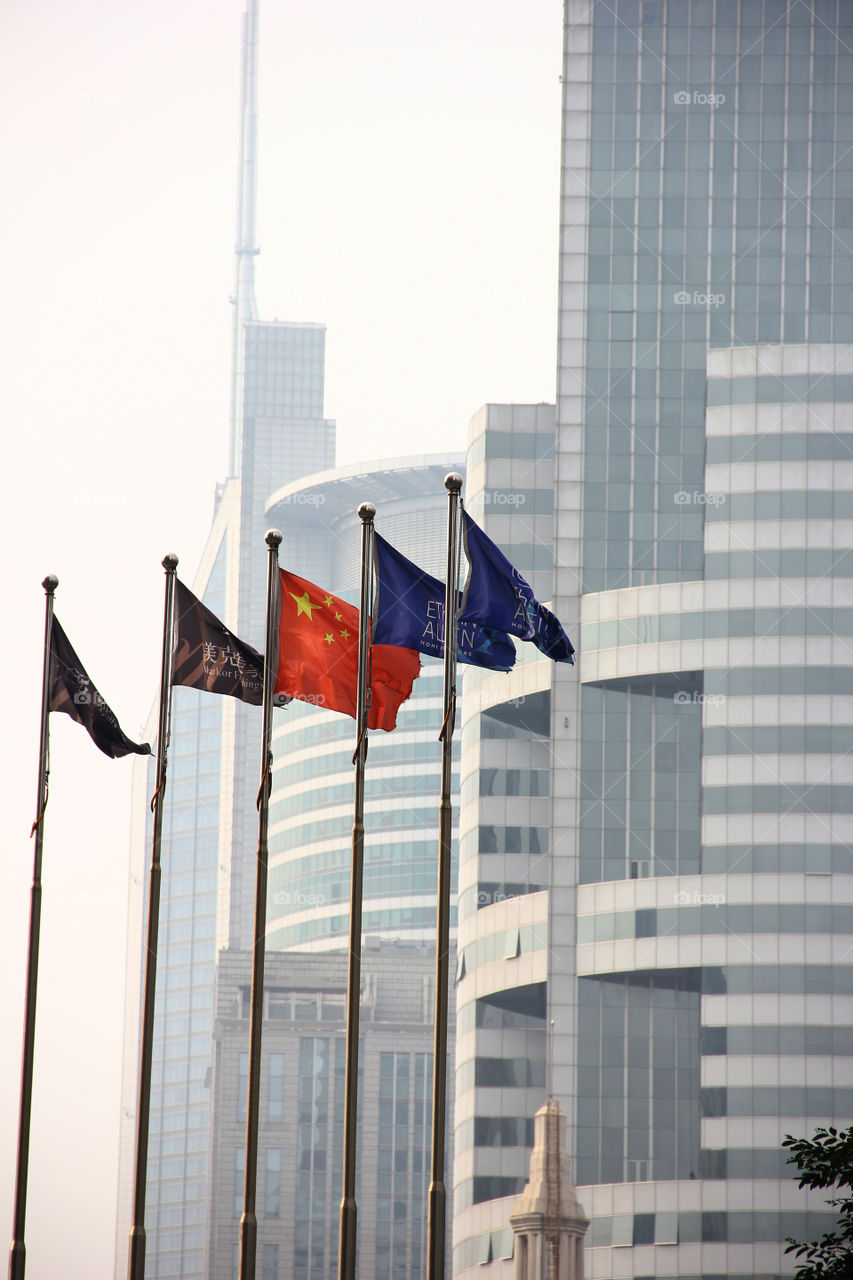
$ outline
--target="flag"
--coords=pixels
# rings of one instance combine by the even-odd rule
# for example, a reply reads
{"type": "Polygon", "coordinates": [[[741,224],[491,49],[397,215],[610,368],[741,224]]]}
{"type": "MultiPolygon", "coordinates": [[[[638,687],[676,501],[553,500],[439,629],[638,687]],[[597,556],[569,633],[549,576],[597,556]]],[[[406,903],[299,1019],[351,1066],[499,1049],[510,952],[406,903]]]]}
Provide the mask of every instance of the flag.
{"type": "Polygon", "coordinates": [[[508,632],[532,643],[543,653],[554,660],[573,663],[574,648],[555,615],[536,600],[528,583],[497,547],[463,510],[463,529],[464,545],[469,564],[469,575],[463,595],[461,619],[508,632]]]}
{"type": "MultiPolygon", "coordinates": [[[[281,570],[281,607],[276,692],[356,717],[359,610],[295,574],[281,570]]],[[[413,682],[420,670],[420,658],[414,649],[373,644],[370,651],[371,701],[368,726],[391,731],[395,726],[398,707],[410,696],[413,682]]]]}
{"type": "Polygon", "coordinates": [[[123,732],[115,715],[95,687],[72,647],[55,615],[52,620],[50,649],[50,678],[49,711],[62,711],[85,727],[97,747],[111,758],[119,758],[131,753],[146,755],[151,754],[149,743],[133,743],[123,732]]]}
{"type": "MultiPolygon", "coordinates": [[[[377,588],[374,618],[374,643],[409,647],[438,658],[444,657],[444,638],[445,586],[406,558],[377,533],[375,537],[377,588]]],[[[509,671],[516,661],[515,647],[505,632],[495,631],[474,622],[459,623],[457,631],[457,653],[459,661],[504,672],[509,671]]]]}
{"type": "Polygon", "coordinates": [[[252,647],[235,636],[186,586],[176,579],[176,618],[173,650],[172,685],[187,686],[219,694],[231,695],[253,705],[261,705],[263,700],[263,656],[252,647]]]}

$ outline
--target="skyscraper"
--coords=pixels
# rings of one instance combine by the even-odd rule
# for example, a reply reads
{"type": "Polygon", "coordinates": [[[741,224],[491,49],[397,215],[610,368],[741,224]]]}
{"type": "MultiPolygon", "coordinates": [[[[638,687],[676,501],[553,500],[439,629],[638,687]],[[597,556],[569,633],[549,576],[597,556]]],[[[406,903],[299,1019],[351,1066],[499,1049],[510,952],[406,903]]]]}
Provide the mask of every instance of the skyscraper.
{"type": "MultiPolygon", "coordinates": [[[[207,1079],[211,1059],[216,953],[227,946],[250,947],[253,914],[257,737],[257,710],[229,698],[212,698],[181,688],[174,690],[168,792],[163,833],[163,869],[146,1212],[148,1276],[204,1276],[210,1112],[207,1079]]],[[[243,18],[240,154],[234,309],[234,355],[229,474],[217,488],[214,519],[193,585],[196,594],[239,635],[263,649],[265,593],[264,500],[272,488],[334,463],[335,426],[323,415],[324,325],[259,321],[254,296],[257,49],[257,0],[250,0],[243,18]]],[[[150,838],[151,764],[144,761],[134,774],[134,789],[115,1275],[126,1275],[135,1142],[142,962],[150,838]]],[[[148,733],[157,732],[154,715],[148,733]]]]}
{"type": "MultiPolygon", "coordinates": [[[[577,671],[531,663],[511,678],[513,696],[500,698],[485,680],[466,692],[461,784],[455,1275],[468,1275],[490,1255],[494,1276],[511,1274],[495,1248],[522,1182],[532,1104],[553,1091],[574,1124],[575,1183],[592,1224],[587,1237],[587,1276],[780,1276],[791,1272],[783,1238],[818,1236],[829,1219],[821,1197],[798,1192],[779,1146],[783,1136],[853,1117],[851,812],[850,465],[853,346],[850,238],[853,233],[853,11],[835,0],[566,0],[557,405],[554,444],[554,609],[568,627],[581,626],[577,671]],[[494,853],[482,848],[483,830],[534,826],[532,795],[489,822],[485,767],[498,764],[495,743],[532,777],[547,742],[550,729],[548,859],[539,863],[528,839],[529,875],[512,868],[511,891],[495,901],[494,853]],[[480,827],[475,877],[465,842],[480,827]]],[[[525,469],[518,452],[508,474],[523,489],[525,469]]]]}
{"type": "MultiPolygon", "coordinates": [[[[254,802],[257,789],[258,711],[235,700],[176,688],[173,697],[168,796],[164,819],[162,858],[163,868],[146,1221],[148,1275],[203,1275],[210,1115],[206,1078],[210,1065],[216,954],[227,946],[251,946],[257,821],[254,802]]],[[[334,452],[334,425],[322,417],[323,326],[253,321],[244,326],[247,347],[241,463],[243,470],[225,481],[193,588],[215,614],[262,651],[264,599],[263,512],[264,485],[299,474],[300,465],[329,465],[334,452]]],[[[117,1276],[125,1273],[135,1134],[141,968],[150,840],[148,801],[152,793],[153,769],[146,761],[135,771],[125,1015],[125,1034],[116,1264],[117,1276]]]]}
{"type": "MultiPolygon", "coordinates": [[[[334,1271],[342,1179],[344,1036],[353,809],[353,719],[295,700],[274,715],[269,847],[267,950],[261,1078],[259,1257],[268,1275],[323,1280],[334,1271]]],[[[440,792],[441,663],[427,660],[392,734],[371,733],[365,780],[364,946],[361,995],[358,1229],[359,1266],[378,1278],[424,1274],[431,1107],[437,823],[440,792]]],[[[395,544],[437,575],[445,558],[446,493],[442,478],[462,465],[462,455],[418,456],[333,469],[276,487],[266,500],[264,520],[283,531],[282,561],[339,595],[357,600],[360,564],[357,507],[364,499],[377,505],[377,525],[395,544]]],[[[207,1051],[210,1066],[207,1277],[231,1277],[242,1199],[251,946],[236,930],[219,946],[216,961],[216,1016],[207,1051]]],[[[255,753],[233,766],[246,787],[258,785],[255,753]]],[[[254,876],[254,841],[242,854],[243,876],[254,876]]]]}
{"type": "MultiPolygon", "coordinates": [[[[195,577],[181,564],[179,574],[218,617],[261,651],[264,646],[266,529],[279,522],[285,534],[281,563],[354,600],[358,584],[358,503],[375,502],[378,527],[429,571],[441,574],[445,553],[446,472],[463,468],[463,455],[420,455],[335,470],[335,424],[324,417],[324,325],[259,320],[254,295],[257,0],[250,0],[243,21],[240,169],[234,310],[234,356],[229,475],[218,487],[212,526],[195,577]]],[[[208,1228],[209,1211],[234,1201],[234,1158],[228,1167],[225,1193],[216,1159],[223,1133],[239,1114],[229,1093],[227,1114],[214,1114],[216,999],[219,956],[227,952],[225,986],[252,948],[260,712],[235,700],[177,687],[174,692],[162,850],[162,881],[146,1212],[146,1275],[207,1278],[213,1261],[224,1267],[208,1228]]],[[[392,1068],[387,1105],[395,1105],[411,1068],[411,1132],[420,1131],[431,1107],[431,959],[425,942],[434,932],[436,887],[434,872],[440,773],[441,667],[432,662],[420,677],[393,737],[372,736],[366,805],[365,930],[374,940],[401,938],[411,978],[394,997],[385,979],[369,1064],[376,1077],[392,1068]]],[[[352,720],[296,701],[275,715],[268,949],[346,950],[352,813],[352,720]]],[[[134,1168],[140,1018],[153,767],[144,760],[134,780],[115,1275],[126,1275],[134,1168]]],[[[392,1268],[414,1266],[422,1248],[423,1223],[397,1213],[395,1225],[380,1219],[393,1195],[402,1204],[397,1175],[380,1161],[360,1215],[374,1256],[392,1268]]],[[[260,1232],[260,1245],[288,1246],[287,1261],[307,1276],[325,1275],[336,1240],[336,1210],[318,1202],[296,1221],[309,1223],[313,1246],[297,1259],[293,1252],[293,1204],[284,1204],[271,1241],[260,1232]]],[[[399,1160],[408,1139],[379,1132],[380,1107],[372,1117],[372,1136],[399,1160]]],[[[285,1090],[298,1089],[300,1078],[284,1048],[285,1090]]],[[[312,1038],[318,1046],[339,1030],[322,1016],[312,1038]]],[[[238,1017],[228,1047],[247,1033],[238,1017]]],[[[369,985],[373,944],[363,967],[369,985]]],[[[340,1184],[330,1163],[329,1188],[340,1184]]],[[[340,982],[341,956],[332,965],[340,982]]]]}

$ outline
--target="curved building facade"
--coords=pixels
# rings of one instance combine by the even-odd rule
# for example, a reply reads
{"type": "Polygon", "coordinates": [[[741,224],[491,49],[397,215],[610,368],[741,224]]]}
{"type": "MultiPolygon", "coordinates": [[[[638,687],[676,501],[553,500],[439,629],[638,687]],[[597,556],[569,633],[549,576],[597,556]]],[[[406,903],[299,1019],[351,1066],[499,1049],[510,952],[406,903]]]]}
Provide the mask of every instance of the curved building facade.
{"type": "MultiPolygon", "coordinates": [[[[266,1275],[310,1280],[328,1276],[336,1264],[343,1153],[346,1013],[355,732],[354,719],[297,700],[274,712],[263,1043],[260,1068],[261,1126],[259,1137],[259,1259],[266,1275]]],[[[365,781],[363,915],[364,944],[361,970],[357,1197],[359,1270],[378,1279],[424,1275],[433,1055],[434,955],[442,697],[442,664],[427,660],[392,734],[370,732],[365,781]]],[[[282,530],[281,565],[339,595],[358,601],[361,529],[356,509],[364,501],[375,503],[377,528],[396,546],[438,577],[446,558],[447,472],[461,469],[462,457],[420,456],[323,471],[280,487],[267,498],[263,521],[282,530]]],[[[242,1206],[251,967],[251,949],[234,937],[218,954],[211,1070],[206,1275],[222,1280],[233,1276],[242,1206]]],[[[448,1029],[448,1060],[453,1061],[453,1024],[448,1029]]]]}
{"type": "MultiPolygon", "coordinates": [[[[353,720],[295,700],[275,714],[273,748],[276,761],[270,805],[269,946],[275,949],[322,950],[346,948],[348,934],[353,793],[353,720]]],[[[432,943],[435,934],[437,833],[440,774],[439,732],[442,720],[442,665],[425,657],[410,700],[401,708],[393,735],[371,731],[365,778],[364,930],[367,935],[432,943]]],[[[429,573],[443,579],[446,560],[447,497],[443,481],[448,471],[464,469],[462,455],[443,457],[420,456],[336,469],[290,485],[272,495],[266,505],[268,521],[283,531],[281,564],[355,602],[358,598],[360,542],[359,503],[370,500],[377,507],[376,526],[385,538],[429,573]]]]}
{"type": "Polygon", "coordinates": [[[789,1275],[784,1238],[816,1239],[834,1221],[820,1200],[797,1191],[781,1143],[786,1133],[808,1134],[820,1123],[846,1124],[853,1113],[853,1040],[846,1031],[853,992],[853,925],[851,724],[850,531],[843,440],[852,412],[845,377],[853,353],[846,345],[775,345],[715,349],[708,352],[703,534],[704,579],[624,588],[583,596],[582,796],[577,929],[579,1075],[577,1180],[600,1185],[588,1194],[595,1275],[615,1275],[612,1251],[629,1234],[644,1275],[672,1253],[694,1274],[789,1275]]]}
{"type": "MultiPolygon", "coordinates": [[[[527,1181],[535,1113],[548,1096],[548,917],[551,880],[551,664],[531,645],[519,644],[517,665],[509,675],[472,670],[465,673],[461,774],[454,1190],[454,1275],[480,1275],[486,1262],[511,1274],[513,1235],[509,1222],[513,1198],[527,1181]]],[[[469,423],[468,509],[529,581],[538,599],[547,600],[552,595],[554,522],[554,407],[550,405],[488,405],[469,423]]]]}
{"type": "MultiPolygon", "coordinates": [[[[853,13],[833,0],[802,6],[775,0],[566,0],[558,383],[554,457],[553,608],[579,643],[579,668],[513,676],[513,699],[466,687],[461,821],[455,1276],[511,1276],[504,1232],[523,1181],[524,1089],[552,1092],[572,1119],[575,1184],[591,1225],[585,1241],[587,1277],[771,1278],[793,1274],[785,1238],[816,1239],[832,1222],[821,1193],[800,1192],[780,1146],[785,1133],[808,1134],[819,1124],[849,1125],[853,1116],[852,992],[853,918],[850,601],[851,288],[853,13]],[[505,883],[529,886],[516,900],[489,901],[496,863],[464,801],[469,775],[497,764],[495,722],[531,737],[505,739],[519,768],[535,768],[534,717],[522,726],[519,697],[550,691],[548,877],[507,870],[505,883]],[[476,883],[483,902],[470,914],[468,893],[476,883]]],[[[479,795],[477,825],[489,830],[488,799],[479,795]]]]}

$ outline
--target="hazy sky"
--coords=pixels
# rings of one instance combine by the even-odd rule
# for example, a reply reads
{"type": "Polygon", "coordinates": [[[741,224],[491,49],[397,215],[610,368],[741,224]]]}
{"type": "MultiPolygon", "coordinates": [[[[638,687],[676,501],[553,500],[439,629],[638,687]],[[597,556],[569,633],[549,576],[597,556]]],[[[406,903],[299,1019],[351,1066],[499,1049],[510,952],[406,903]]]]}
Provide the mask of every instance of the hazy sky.
{"type": "MultiPolygon", "coordinates": [[[[55,609],[83,663],[131,737],[139,731],[157,691],[164,555],[174,550],[189,581],[209,527],[215,482],[226,474],[241,0],[26,0],[0,6],[0,84],[3,300],[0,369],[4,456],[2,499],[6,727],[0,752],[3,801],[0,912],[0,1217],[11,1239],[26,941],[36,783],[45,573],[60,576],[55,609]]],[[[326,413],[338,421],[338,461],[463,447],[467,420],[484,401],[552,401],[555,390],[561,0],[375,0],[367,6],[348,0],[261,0],[257,296],[261,317],[327,323],[326,413]]],[[[43,915],[27,1233],[28,1280],[106,1280],[113,1269],[131,762],[107,760],[66,716],[53,716],[50,803],[46,814],[43,915]]]]}

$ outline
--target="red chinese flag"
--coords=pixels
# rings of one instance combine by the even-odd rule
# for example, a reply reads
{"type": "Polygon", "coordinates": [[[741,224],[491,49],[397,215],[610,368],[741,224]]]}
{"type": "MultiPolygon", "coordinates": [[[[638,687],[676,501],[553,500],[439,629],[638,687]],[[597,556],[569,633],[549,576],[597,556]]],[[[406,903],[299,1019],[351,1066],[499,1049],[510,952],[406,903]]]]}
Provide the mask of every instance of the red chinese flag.
{"type": "MultiPolygon", "coordinates": [[[[282,597],[279,639],[279,658],[275,692],[356,717],[359,610],[292,573],[281,570],[282,597]]],[[[415,649],[384,645],[373,645],[371,658],[372,696],[368,719],[369,727],[389,731],[395,728],[398,708],[410,696],[413,683],[420,671],[420,656],[415,649]]]]}

